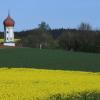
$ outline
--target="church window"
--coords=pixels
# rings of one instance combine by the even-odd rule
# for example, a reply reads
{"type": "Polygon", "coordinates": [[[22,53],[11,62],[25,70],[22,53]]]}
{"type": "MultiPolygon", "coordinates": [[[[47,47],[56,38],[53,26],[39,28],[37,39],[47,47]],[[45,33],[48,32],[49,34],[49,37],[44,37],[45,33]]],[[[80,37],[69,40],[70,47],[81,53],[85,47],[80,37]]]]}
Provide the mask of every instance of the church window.
{"type": "Polygon", "coordinates": [[[9,31],[6,32],[9,33],[9,31]]]}
{"type": "Polygon", "coordinates": [[[8,41],[8,38],[7,39],[8,41]]]}

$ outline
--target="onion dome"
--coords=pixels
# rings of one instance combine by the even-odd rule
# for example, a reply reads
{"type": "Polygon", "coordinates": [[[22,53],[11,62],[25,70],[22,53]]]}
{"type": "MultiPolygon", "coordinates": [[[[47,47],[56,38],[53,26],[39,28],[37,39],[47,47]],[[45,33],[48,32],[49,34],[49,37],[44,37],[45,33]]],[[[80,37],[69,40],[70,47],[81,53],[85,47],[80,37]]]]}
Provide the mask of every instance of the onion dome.
{"type": "Polygon", "coordinates": [[[3,24],[5,24],[3,25],[9,27],[13,26],[14,28],[15,22],[12,18],[11,18],[9,14],[8,13],[8,17],[4,20],[3,24]]]}

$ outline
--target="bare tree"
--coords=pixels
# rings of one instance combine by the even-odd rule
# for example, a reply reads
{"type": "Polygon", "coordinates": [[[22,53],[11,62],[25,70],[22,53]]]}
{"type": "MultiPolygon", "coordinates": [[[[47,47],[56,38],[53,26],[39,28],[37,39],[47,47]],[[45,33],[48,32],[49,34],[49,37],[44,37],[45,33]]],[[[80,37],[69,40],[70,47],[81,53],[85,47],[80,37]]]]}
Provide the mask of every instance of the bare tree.
{"type": "Polygon", "coordinates": [[[89,31],[92,30],[92,26],[90,24],[82,22],[79,26],[78,29],[81,30],[89,31]]]}

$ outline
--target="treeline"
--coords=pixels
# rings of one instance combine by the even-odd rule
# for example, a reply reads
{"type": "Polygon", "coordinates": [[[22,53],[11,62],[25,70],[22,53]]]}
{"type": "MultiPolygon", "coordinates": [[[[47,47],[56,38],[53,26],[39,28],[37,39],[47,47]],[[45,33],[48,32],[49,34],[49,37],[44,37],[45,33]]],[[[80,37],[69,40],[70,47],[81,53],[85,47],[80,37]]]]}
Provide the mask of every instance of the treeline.
{"type": "Polygon", "coordinates": [[[92,30],[92,28],[89,24],[85,23],[81,23],[77,29],[62,29],[64,28],[58,29],[51,29],[49,25],[44,22],[40,23],[42,24],[39,24],[38,28],[30,30],[18,32],[15,32],[15,38],[19,38],[21,40],[17,42],[17,46],[27,47],[38,48],[42,49],[43,48],[50,48],[54,49],[56,48],[60,49],[64,49],[68,51],[74,51],[91,52],[100,52],[100,31],[96,31],[92,30]]]}

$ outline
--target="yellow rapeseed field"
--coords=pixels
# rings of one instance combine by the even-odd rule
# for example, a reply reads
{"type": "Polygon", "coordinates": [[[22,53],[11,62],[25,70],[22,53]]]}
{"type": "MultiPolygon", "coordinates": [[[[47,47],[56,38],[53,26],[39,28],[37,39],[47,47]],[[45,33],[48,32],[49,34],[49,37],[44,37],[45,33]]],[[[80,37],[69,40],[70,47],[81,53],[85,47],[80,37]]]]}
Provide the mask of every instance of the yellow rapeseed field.
{"type": "MultiPolygon", "coordinates": [[[[84,72],[74,71],[70,71],[52,70],[32,69],[31,68],[27,69],[23,68],[15,68],[11,69],[4,68],[0,69],[0,100],[60,100],[62,97],[62,100],[65,98],[71,97],[71,99],[64,99],[67,100],[79,100],[74,98],[80,97],[79,98],[81,97],[81,93],[88,93],[87,96],[93,92],[100,93],[100,73],[84,72]]],[[[91,100],[100,100],[100,99],[88,99],[91,100]]],[[[83,99],[81,100],[86,100],[84,99],[83,99]]],[[[93,98],[92,96],[91,98],[93,98]]]]}

